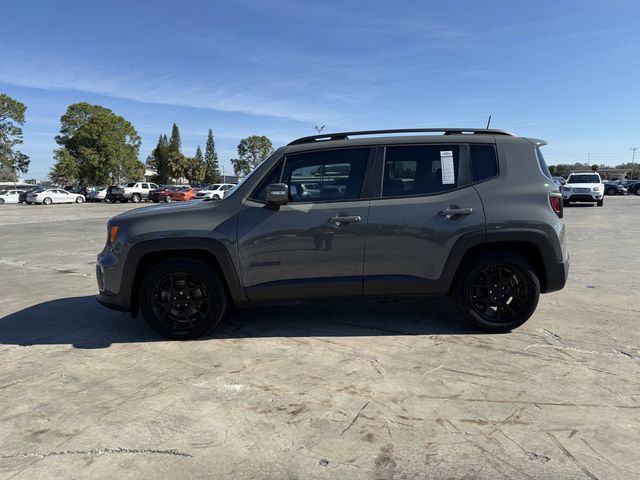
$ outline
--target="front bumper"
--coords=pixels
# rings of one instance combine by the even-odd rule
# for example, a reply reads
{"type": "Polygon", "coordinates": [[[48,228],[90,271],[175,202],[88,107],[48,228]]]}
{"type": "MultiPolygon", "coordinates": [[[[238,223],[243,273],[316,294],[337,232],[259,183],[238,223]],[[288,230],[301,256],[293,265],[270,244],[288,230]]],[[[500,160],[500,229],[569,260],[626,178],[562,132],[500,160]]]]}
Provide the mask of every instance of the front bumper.
{"type": "Polygon", "coordinates": [[[129,290],[122,285],[123,271],[123,266],[110,251],[106,251],[98,255],[96,266],[96,278],[99,291],[97,299],[101,304],[109,308],[120,311],[131,311],[129,290]]]}
{"type": "Polygon", "coordinates": [[[567,281],[570,265],[570,258],[568,254],[565,260],[559,262],[555,261],[545,261],[546,283],[543,293],[549,293],[563,289],[567,281]]]}

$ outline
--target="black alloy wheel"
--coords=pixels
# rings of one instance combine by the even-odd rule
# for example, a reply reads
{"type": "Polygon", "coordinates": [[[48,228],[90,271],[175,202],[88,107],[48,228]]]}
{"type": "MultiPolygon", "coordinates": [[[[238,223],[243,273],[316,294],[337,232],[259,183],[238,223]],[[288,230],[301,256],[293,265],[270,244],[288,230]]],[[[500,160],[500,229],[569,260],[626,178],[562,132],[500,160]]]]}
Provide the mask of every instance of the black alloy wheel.
{"type": "Polygon", "coordinates": [[[452,292],[462,315],[475,326],[487,331],[498,332],[511,330],[523,324],[534,312],[538,302],[540,291],[539,281],[533,267],[523,258],[514,254],[494,254],[485,258],[479,257],[464,271],[458,276],[452,292]]]}
{"type": "Polygon", "coordinates": [[[150,271],[145,277],[140,292],[140,308],[145,319],[157,332],[166,337],[176,339],[188,339],[200,336],[220,322],[226,310],[227,300],[225,289],[217,274],[204,264],[195,260],[183,258],[163,262],[150,271]]]}

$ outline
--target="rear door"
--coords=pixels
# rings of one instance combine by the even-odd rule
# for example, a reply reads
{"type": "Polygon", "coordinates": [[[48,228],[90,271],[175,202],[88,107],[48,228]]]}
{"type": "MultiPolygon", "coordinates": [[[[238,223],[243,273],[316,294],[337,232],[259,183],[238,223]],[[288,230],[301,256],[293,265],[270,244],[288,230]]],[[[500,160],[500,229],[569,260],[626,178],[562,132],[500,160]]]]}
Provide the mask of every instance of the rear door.
{"type": "Polygon", "coordinates": [[[238,240],[241,274],[250,300],[266,300],[340,296],[360,296],[362,292],[363,259],[373,163],[370,148],[350,148],[308,152],[286,156],[265,178],[242,207],[239,217],[238,240]],[[276,209],[265,204],[265,190],[267,185],[282,182],[289,186],[289,203],[276,209]]]}
{"type": "Polygon", "coordinates": [[[380,156],[378,184],[377,197],[372,199],[368,225],[364,272],[364,295],[383,295],[443,293],[449,288],[440,281],[443,269],[455,243],[464,235],[474,232],[483,233],[485,227],[484,210],[478,194],[472,185],[469,163],[469,146],[462,144],[427,144],[417,145],[386,146],[380,156]]]}

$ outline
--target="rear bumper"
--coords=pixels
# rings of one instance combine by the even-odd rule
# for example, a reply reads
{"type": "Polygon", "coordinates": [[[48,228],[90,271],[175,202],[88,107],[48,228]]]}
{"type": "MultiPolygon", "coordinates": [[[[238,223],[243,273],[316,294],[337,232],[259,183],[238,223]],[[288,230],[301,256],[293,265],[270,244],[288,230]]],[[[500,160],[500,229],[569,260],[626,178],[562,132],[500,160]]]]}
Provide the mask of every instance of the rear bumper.
{"type": "Polygon", "coordinates": [[[543,293],[549,293],[563,289],[567,281],[570,265],[570,258],[568,254],[566,260],[558,262],[558,261],[549,260],[545,261],[546,283],[543,293]]]}

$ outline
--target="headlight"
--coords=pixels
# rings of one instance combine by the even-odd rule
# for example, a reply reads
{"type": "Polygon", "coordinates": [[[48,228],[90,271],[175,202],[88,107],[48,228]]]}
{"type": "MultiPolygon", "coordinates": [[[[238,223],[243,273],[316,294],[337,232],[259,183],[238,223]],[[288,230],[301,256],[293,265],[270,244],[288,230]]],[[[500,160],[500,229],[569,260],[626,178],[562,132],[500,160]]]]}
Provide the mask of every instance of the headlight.
{"type": "Polygon", "coordinates": [[[563,186],[562,189],[562,191],[571,191],[571,187],[565,186],[563,186]]]}
{"type": "Polygon", "coordinates": [[[603,189],[603,187],[601,186],[595,186],[597,187],[593,187],[592,191],[599,191],[603,189]]]}

